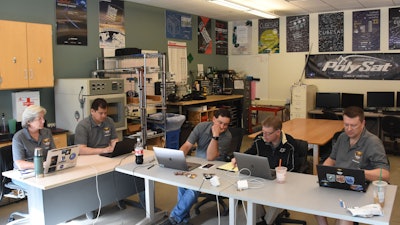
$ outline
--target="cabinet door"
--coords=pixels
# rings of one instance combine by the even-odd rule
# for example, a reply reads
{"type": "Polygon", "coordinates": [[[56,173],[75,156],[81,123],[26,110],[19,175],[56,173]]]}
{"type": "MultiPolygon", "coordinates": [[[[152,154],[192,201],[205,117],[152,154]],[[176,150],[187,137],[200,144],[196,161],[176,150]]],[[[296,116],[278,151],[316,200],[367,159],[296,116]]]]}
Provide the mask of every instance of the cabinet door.
{"type": "Polygon", "coordinates": [[[26,49],[27,49],[26,34],[26,23],[21,22],[7,21],[0,21],[0,50],[0,89],[4,89],[23,88],[28,87],[28,71],[26,49]]]}
{"type": "Polygon", "coordinates": [[[52,29],[51,25],[45,24],[41,24],[27,23],[27,47],[28,61],[29,83],[29,87],[53,87],[54,85],[53,65],[52,42],[52,29]]]}

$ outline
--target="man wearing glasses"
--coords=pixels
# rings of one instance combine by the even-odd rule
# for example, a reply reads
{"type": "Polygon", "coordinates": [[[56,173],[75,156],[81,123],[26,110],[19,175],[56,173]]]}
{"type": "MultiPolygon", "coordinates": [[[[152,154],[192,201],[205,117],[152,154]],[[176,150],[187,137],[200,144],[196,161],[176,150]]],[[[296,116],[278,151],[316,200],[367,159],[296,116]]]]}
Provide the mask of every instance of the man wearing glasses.
{"type": "MultiPolygon", "coordinates": [[[[272,116],[265,119],[262,123],[262,133],[256,136],[252,145],[249,149],[245,151],[246,154],[259,155],[257,156],[267,157],[270,165],[272,169],[279,166],[279,161],[281,161],[281,165],[287,167],[287,171],[292,171],[294,168],[294,153],[296,146],[296,142],[294,138],[289,134],[285,134],[282,130],[282,121],[278,118],[280,117],[272,116]]],[[[257,225],[268,224],[272,224],[277,215],[282,211],[280,209],[266,206],[262,207],[258,204],[256,216],[259,218],[261,217],[261,221],[257,223],[257,225]]],[[[236,167],[236,161],[233,157],[232,162],[236,167]]]]}
{"type": "MultiPolygon", "coordinates": [[[[208,161],[217,160],[224,156],[225,151],[229,149],[232,136],[228,128],[231,118],[230,111],[221,107],[214,115],[213,120],[209,122],[201,122],[195,127],[184,144],[180,148],[185,154],[185,155],[189,153],[196,142],[197,144],[196,153],[196,157],[204,158],[208,160],[208,161]]],[[[161,225],[180,224],[190,224],[190,209],[197,201],[200,192],[194,190],[178,187],[178,200],[176,205],[171,212],[168,220],[164,221],[161,225]]]]}
{"type": "MultiPolygon", "coordinates": [[[[324,161],[323,165],[357,169],[363,169],[365,172],[365,176],[367,180],[372,181],[380,179],[387,181],[389,180],[389,164],[382,141],[375,135],[369,132],[365,127],[365,118],[363,110],[360,108],[355,106],[351,106],[344,109],[343,115],[344,131],[338,138],[329,157],[324,161]]],[[[316,216],[317,221],[319,225],[327,225],[328,223],[326,217],[316,216]]],[[[335,224],[343,225],[347,224],[352,225],[353,222],[341,220],[337,220],[335,224]]]]}

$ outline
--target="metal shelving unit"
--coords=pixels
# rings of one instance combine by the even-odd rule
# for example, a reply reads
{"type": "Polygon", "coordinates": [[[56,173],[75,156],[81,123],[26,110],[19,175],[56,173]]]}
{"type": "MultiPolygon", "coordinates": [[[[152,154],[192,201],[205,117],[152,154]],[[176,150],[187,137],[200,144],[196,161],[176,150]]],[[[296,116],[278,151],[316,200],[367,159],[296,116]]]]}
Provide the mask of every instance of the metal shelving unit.
{"type": "Polygon", "coordinates": [[[127,118],[136,119],[140,120],[141,130],[139,135],[143,141],[144,146],[147,146],[147,139],[163,136],[166,141],[166,131],[163,130],[162,134],[157,134],[147,135],[147,107],[151,104],[157,105],[156,109],[161,111],[163,120],[159,123],[163,123],[163,127],[166,128],[166,93],[165,89],[166,85],[165,58],[165,54],[153,53],[145,53],[143,54],[136,54],[124,56],[108,57],[101,57],[97,58],[96,67],[96,71],[92,73],[100,77],[121,77],[122,74],[129,74],[129,79],[137,78],[138,84],[138,93],[139,103],[127,103],[127,110],[131,107],[139,107],[140,116],[129,117],[127,114],[127,118]],[[145,84],[148,74],[158,73],[158,77],[161,81],[161,102],[154,102],[148,103],[146,96],[146,86],[145,84]],[[157,66],[150,65],[149,61],[157,59],[157,66]]]}

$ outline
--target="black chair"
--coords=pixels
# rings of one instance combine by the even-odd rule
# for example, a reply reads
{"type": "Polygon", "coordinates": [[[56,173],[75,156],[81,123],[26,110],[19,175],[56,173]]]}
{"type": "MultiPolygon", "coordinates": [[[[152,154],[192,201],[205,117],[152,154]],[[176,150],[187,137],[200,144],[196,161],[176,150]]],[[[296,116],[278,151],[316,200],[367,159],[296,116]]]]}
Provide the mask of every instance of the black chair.
{"type": "Polygon", "coordinates": [[[388,153],[398,154],[399,152],[398,146],[397,139],[400,138],[400,118],[396,116],[384,116],[382,119],[381,124],[381,128],[383,135],[383,139],[385,139],[385,137],[389,137],[390,139],[393,143],[391,151],[385,151],[388,153]]]}
{"type": "Polygon", "coordinates": [[[338,120],[340,119],[338,115],[333,111],[328,109],[326,109],[322,110],[323,113],[322,118],[325,119],[334,120],[338,120]]]}
{"type": "MultiPolygon", "coordinates": [[[[293,171],[296,172],[303,173],[307,173],[307,172],[309,168],[307,158],[308,146],[308,142],[303,140],[297,139],[296,138],[296,143],[294,156],[295,160],[295,165],[293,171]]],[[[274,224],[279,225],[288,223],[291,224],[301,224],[306,225],[307,223],[306,221],[298,220],[289,218],[290,214],[285,208],[275,219],[274,224]]]]}
{"type": "MultiPolygon", "coordinates": [[[[230,162],[233,156],[233,152],[240,152],[243,136],[245,134],[245,130],[242,128],[236,128],[230,127],[229,130],[231,132],[232,136],[232,140],[230,148],[230,151],[227,152],[218,159],[222,161],[230,162]]],[[[204,197],[204,199],[200,202],[195,205],[195,212],[197,215],[200,214],[200,207],[205,204],[212,201],[217,201],[216,196],[211,194],[202,193],[198,196],[200,197],[204,197]]],[[[224,201],[224,197],[218,196],[218,201],[220,205],[222,208],[221,213],[222,211],[221,215],[224,216],[228,215],[229,211],[228,207],[224,201]]]]}
{"type": "MultiPolygon", "coordinates": [[[[26,191],[24,190],[20,187],[12,182],[11,179],[2,176],[2,172],[8,171],[13,169],[13,163],[12,148],[11,144],[6,146],[0,148],[0,176],[1,180],[0,193],[0,201],[5,197],[21,199],[25,199],[26,195],[26,191]]],[[[26,213],[14,212],[10,214],[8,221],[10,222],[15,220],[15,216],[17,216],[21,217],[21,221],[23,219],[28,219],[30,215],[26,213]]]]}

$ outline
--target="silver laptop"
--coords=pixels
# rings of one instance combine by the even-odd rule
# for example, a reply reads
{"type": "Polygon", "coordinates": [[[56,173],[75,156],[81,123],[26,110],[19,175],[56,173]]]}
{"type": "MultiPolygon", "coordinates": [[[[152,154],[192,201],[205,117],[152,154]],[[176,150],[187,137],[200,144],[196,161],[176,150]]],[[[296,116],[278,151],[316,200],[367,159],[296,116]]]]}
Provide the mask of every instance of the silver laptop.
{"type": "Polygon", "coordinates": [[[79,147],[76,145],[72,145],[74,146],[69,146],[61,148],[53,149],[48,151],[46,160],[44,163],[44,172],[45,174],[65,169],[70,168],[76,166],[77,160],[79,153],[79,147]]]}
{"type": "Polygon", "coordinates": [[[241,174],[272,180],[276,178],[276,175],[275,170],[270,168],[268,159],[269,158],[260,156],[235,152],[234,153],[234,157],[235,157],[238,168],[241,174]]]}
{"type": "Polygon", "coordinates": [[[167,168],[175,169],[185,171],[190,171],[200,166],[201,164],[189,162],[186,162],[186,159],[183,151],[182,150],[178,150],[165,148],[157,147],[153,147],[154,152],[159,166],[167,168]]]}

